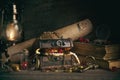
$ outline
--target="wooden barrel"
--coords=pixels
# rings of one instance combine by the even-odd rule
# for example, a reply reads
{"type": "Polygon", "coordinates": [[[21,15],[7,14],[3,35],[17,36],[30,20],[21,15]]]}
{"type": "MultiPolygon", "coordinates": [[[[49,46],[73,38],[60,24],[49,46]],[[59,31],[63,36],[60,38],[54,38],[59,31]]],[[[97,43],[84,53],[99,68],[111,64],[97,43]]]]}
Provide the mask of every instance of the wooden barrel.
{"type": "Polygon", "coordinates": [[[106,54],[104,57],[105,60],[109,60],[120,59],[120,44],[113,44],[111,45],[107,45],[105,46],[106,54]]]}

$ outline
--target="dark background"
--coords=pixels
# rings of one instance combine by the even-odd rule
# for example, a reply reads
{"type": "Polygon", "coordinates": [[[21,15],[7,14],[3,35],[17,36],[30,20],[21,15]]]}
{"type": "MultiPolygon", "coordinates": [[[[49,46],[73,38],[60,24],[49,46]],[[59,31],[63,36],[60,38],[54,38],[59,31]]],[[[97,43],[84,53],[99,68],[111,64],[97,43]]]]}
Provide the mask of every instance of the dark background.
{"type": "Polygon", "coordinates": [[[117,2],[114,0],[0,0],[0,21],[1,19],[3,9],[4,11],[4,24],[12,19],[12,3],[15,2],[17,6],[18,14],[18,19],[23,28],[24,34],[24,40],[27,40],[32,38],[37,37],[45,31],[53,31],[57,29],[74,23],[81,20],[83,18],[88,18],[92,21],[93,25],[95,28],[100,25],[103,24],[107,24],[111,32],[111,34],[109,38],[109,40],[113,42],[118,43],[120,42],[120,34],[119,17],[119,2],[117,2]]]}

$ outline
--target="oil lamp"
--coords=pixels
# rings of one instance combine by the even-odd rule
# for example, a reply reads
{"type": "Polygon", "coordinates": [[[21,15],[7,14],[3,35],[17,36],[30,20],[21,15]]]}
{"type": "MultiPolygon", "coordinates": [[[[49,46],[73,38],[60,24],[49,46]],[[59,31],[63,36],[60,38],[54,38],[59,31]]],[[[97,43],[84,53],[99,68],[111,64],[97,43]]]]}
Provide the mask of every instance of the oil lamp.
{"type": "Polygon", "coordinates": [[[17,5],[13,4],[13,20],[8,23],[5,30],[5,38],[9,41],[14,42],[18,41],[21,37],[22,30],[21,26],[18,22],[16,18],[17,12],[16,6],[17,5]]]}

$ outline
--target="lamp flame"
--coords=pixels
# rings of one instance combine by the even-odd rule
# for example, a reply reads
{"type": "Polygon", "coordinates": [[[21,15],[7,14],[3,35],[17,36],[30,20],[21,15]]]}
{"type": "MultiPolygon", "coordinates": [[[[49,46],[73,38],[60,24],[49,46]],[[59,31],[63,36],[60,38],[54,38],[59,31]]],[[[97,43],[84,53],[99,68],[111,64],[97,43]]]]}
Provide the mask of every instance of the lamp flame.
{"type": "Polygon", "coordinates": [[[11,41],[15,41],[19,39],[20,37],[20,33],[18,25],[13,23],[11,23],[7,25],[6,32],[6,38],[11,41]],[[16,29],[16,27],[17,27],[17,28],[16,29]]]}

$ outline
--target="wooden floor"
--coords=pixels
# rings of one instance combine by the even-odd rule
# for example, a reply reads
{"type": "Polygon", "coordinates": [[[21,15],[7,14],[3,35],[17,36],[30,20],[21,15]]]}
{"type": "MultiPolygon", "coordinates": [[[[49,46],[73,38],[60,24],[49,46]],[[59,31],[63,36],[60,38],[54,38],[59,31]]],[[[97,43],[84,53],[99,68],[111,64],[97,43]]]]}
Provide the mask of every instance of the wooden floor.
{"type": "Polygon", "coordinates": [[[68,72],[70,73],[64,72],[49,72],[33,71],[27,71],[13,72],[5,73],[1,72],[0,75],[0,80],[120,80],[120,70],[114,72],[100,69],[95,69],[97,70],[89,70],[85,72],[81,73],[72,73],[68,72]]]}

